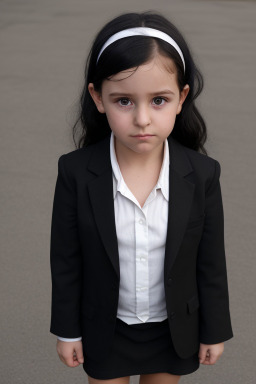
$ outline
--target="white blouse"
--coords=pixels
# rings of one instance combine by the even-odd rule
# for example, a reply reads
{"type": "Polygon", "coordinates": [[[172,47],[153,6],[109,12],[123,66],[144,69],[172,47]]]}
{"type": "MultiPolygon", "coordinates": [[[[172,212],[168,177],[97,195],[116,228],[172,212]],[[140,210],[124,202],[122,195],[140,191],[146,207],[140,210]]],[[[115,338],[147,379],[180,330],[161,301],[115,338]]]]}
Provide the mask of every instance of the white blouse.
{"type": "Polygon", "coordinates": [[[148,197],[142,208],[132,193],[127,186],[122,176],[117,160],[114,147],[114,136],[112,132],[110,143],[110,153],[113,172],[113,190],[116,228],[118,244],[120,271],[119,301],[118,306],[117,317],[128,324],[162,321],[167,318],[164,288],[164,261],[166,237],[167,233],[169,187],[168,179],[169,177],[169,157],[168,140],[165,141],[163,162],[158,181],[156,185],[148,197]]]}

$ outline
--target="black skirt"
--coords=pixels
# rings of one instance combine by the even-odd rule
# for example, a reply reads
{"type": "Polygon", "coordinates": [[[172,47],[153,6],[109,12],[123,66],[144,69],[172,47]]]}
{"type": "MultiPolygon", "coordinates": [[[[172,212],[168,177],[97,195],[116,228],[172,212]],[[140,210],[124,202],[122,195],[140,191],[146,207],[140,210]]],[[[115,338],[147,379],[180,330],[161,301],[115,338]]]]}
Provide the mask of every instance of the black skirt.
{"type": "Polygon", "coordinates": [[[196,371],[199,367],[198,353],[186,359],[181,359],[175,351],[172,342],[168,323],[168,319],[161,322],[151,322],[128,325],[117,317],[113,344],[109,354],[104,360],[100,362],[92,360],[87,356],[84,360],[83,368],[88,375],[96,379],[112,379],[120,377],[145,374],[162,373],[169,373],[175,375],[185,375],[196,371]]]}

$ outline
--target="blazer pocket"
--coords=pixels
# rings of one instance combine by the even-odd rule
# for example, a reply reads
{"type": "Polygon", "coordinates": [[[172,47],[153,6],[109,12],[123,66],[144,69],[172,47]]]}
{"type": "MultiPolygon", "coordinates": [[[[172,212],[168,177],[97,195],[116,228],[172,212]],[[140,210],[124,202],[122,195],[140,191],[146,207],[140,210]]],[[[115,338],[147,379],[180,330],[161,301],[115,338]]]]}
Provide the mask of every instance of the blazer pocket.
{"type": "Polygon", "coordinates": [[[187,301],[188,312],[191,314],[196,311],[199,307],[200,306],[198,296],[196,295],[191,298],[191,299],[187,301]]]}
{"type": "Polygon", "coordinates": [[[205,214],[204,214],[199,217],[195,219],[190,220],[187,225],[187,229],[193,228],[199,226],[203,223],[205,216],[205,214]]]}

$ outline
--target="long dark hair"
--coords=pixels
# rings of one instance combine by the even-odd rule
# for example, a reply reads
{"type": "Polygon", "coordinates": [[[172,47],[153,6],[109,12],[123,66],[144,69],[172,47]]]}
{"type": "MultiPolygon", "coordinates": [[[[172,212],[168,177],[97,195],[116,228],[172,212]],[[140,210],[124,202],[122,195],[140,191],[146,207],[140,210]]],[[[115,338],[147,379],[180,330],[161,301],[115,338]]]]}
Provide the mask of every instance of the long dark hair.
{"type": "Polygon", "coordinates": [[[73,128],[73,138],[77,148],[75,137],[78,131],[79,125],[82,129],[82,132],[78,133],[78,148],[97,142],[110,135],[111,131],[105,114],[99,113],[92,99],[88,90],[88,84],[93,82],[95,90],[100,91],[103,80],[121,71],[137,67],[149,61],[156,49],[162,55],[171,58],[176,65],[178,86],[181,92],[186,83],[191,88],[183,105],[181,113],[177,115],[174,127],[170,135],[185,146],[208,155],[203,145],[207,137],[206,125],[201,115],[195,105],[195,100],[201,92],[203,87],[203,78],[196,66],[192,58],[188,47],[184,39],[181,34],[174,25],[160,14],[150,12],[130,13],[122,14],[106,24],[100,31],[94,41],[86,62],[85,75],[85,83],[80,98],[78,115],[73,128]],[[150,27],[165,32],[174,39],[179,46],[183,54],[185,61],[186,69],[184,74],[183,64],[179,55],[175,49],[168,43],[157,38],[138,36],[123,38],[111,44],[104,50],[97,64],[97,58],[100,51],[105,42],[114,34],[122,30],[134,27],[150,27]]]}

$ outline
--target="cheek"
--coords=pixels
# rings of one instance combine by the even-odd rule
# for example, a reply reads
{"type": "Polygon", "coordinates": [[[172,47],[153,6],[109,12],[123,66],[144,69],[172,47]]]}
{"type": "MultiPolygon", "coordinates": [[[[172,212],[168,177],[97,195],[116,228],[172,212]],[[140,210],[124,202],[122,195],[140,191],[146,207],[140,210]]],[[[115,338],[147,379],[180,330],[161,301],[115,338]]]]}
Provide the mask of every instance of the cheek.
{"type": "Polygon", "coordinates": [[[166,125],[174,124],[176,117],[177,109],[178,108],[174,107],[170,109],[165,111],[165,113],[160,117],[165,122],[165,126],[166,125]]]}
{"type": "Polygon", "coordinates": [[[129,125],[130,118],[128,114],[126,113],[121,113],[117,110],[112,110],[110,111],[106,111],[106,115],[110,126],[113,130],[117,129],[117,130],[122,127],[123,128],[127,127],[127,125],[129,125]]]}
{"type": "Polygon", "coordinates": [[[171,110],[170,116],[170,120],[174,121],[172,122],[174,123],[177,116],[177,114],[179,114],[181,110],[181,105],[177,102],[176,104],[175,102],[175,106],[174,104],[171,110]]]}
{"type": "Polygon", "coordinates": [[[167,111],[159,117],[158,122],[158,126],[161,127],[162,127],[162,132],[163,134],[168,136],[171,132],[174,126],[177,115],[176,114],[176,108],[172,108],[172,109],[167,111]]]}

